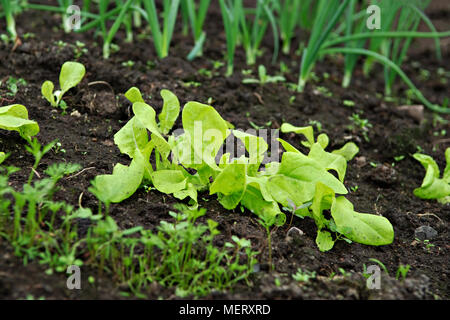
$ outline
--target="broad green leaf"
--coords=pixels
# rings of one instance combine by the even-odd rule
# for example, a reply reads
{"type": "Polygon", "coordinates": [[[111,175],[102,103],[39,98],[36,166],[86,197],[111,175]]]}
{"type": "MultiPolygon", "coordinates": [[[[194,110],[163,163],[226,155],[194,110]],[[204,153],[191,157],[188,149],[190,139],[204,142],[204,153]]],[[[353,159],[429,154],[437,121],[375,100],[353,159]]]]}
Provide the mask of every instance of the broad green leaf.
{"type": "Polygon", "coordinates": [[[343,156],[337,154],[333,154],[325,151],[319,143],[315,143],[311,148],[308,157],[316,161],[317,164],[319,164],[328,170],[333,170],[337,172],[339,177],[339,181],[343,182],[346,174],[347,162],[343,156]]]}
{"type": "Polygon", "coordinates": [[[276,139],[281,143],[284,149],[288,152],[301,153],[300,151],[290,144],[284,140],[280,138],[276,139]]]}
{"type": "Polygon", "coordinates": [[[293,132],[297,134],[301,134],[305,136],[310,145],[314,144],[314,131],[312,126],[302,127],[296,127],[288,123],[284,123],[281,127],[281,132],[286,133],[288,133],[293,132]]]}
{"type": "Polygon", "coordinates": [[[272,197],[270,192],[268,189],[268,177],[264,176],[257,177],[253,177],[247,176],[247,184],[252,186],[258,189],[261,193],[265,201],[271,202],[274,201],[273,197],[272,197]]]}
{"type": "Polygon", "coordinates": [[[429,156],[421,154],[414,154],[413,157],[421,163],[425,169],[426,173],[423,181],[421,187],[414,189],[414,195],[420,198],[425,199],[436,199],[440,202],[444,204],[450,202],[450,171],[449,167],[450,153],[450,148],[448,148],[445,153],[447,165],[444,171],[444,174],[442,179],[439,178],[440,175],[439,168],[435,161],[429,156]]]}
{"type": "Polygon", "coordinates": [[[128,121],[126,125],[119,130],[114,136],[114,141],[117,146],[121,152],[128,155],[133,159],[135,155],[136,149],[144,149],[148,142],[148,138],[147,129],[138,121],[136,117],[134,117],[128,121]]]}
{"type": "Polygon", "coordinates": [[[41,88],[41,92],[44,97],[53,107],[57,107],[57,104],[55,100],[54,91],[54,85],[52,81],[48,81],[48,80],[43,83],[41,88]]]}
{"type": "Polygon", "coordinates": [[[171,147],[161,134],[158,126],[156,122],[156,112],[152,107],[147,104],[141,102],[137,102],[133,104],[133,111],[137,120],[141,123],[143,127],[144,127],[151,132],[152,141],[158,150],[162,155],[165,160],[170,153],[171,147]]]}
{"type": "Polygon", "coordinates": [[[318,231],[316,239],[316,243],[322,253],[330,250],[333,248],[335,242],[332,238],[330,232],[322,230],[318,230],[318,231]]]}
{"type": "Polygon", "coordinates": [[[258,172],[262,175],[268,176],[276,174],[278,172],[280,165],[280,163],[278,162],[270,162],[265,165],[265,170],[263,171],[258,172]]]}
{"type": "Polygon", "coordinates": [[[145,102],[143,98],[142,97],[140,90],[136,87],[132,87],[125,93],[125,97],[133,104],[137,102],[145,103],[143,102],[145,102]]]}
{"type": "Polygon", "coordinates": [[[25,106],[19,104],[9,105],[11,106],[0,107],[0,129],[17,131],[23,138],[28,139],[33,136],[37,135],[39,132],[39,128],[38,124],[34,121],[28,119],[28,112],[25,106]]]}
{"type": "Polygon", "coordinates": [[[109,203],[118,203],[128,198],[136,192],[142,181],[144,174],[144,159],[136,154],[129,167],[119,164],[115,166],[111,175],[99,175],[91,182],[93,186],[89,190],[97,196],[102,202],[109,203]]]}
{"type": "Polygon", "coordinates": [[[416,159],[416,160],[420,162],[425,169],[427,171],[428,171],[428,167],[432,167],[434,177],[439,178],[440,174],[440,172],[439,168],[437,164],[433,159],[433,158],[427,155],[417,153],[412,156],[416,159]]]}
{"type": "Polygon", "coordinates": [[[173,193],[174,197],[178,199],[183,200],[187,197],[190,197],[194,202],[194,206],[197,206],[198,204],[197,196],[198,196],[196,187],[191,183],[187,183],[186,188],[182,190],[173,193]]]}
{"type": "Polygon", "coordinates": [[[61,70],[59,80],[60,86],[62,91],[61,96],[69,90],[79,84],[83,78],[85,74],[85,68],[83,64],[76,62],[67,61],[63,64],[61,70]]]}
{"type": "Polygon", "coordinates": [[[249,154],[249,164],[253,165],[254,164],[258,165],[263,161],[265,152],[268,150],[268,145],[264,139],[264,138],[260,137],[237,130],[233,130],[233,135],[240,140],[241,140],[249,154]]]}
{"type": "Polygon", "coordinates": [[[292,200],[297,207],[313,199],[314,196],[316,183],[320,182],[332,189],[335,192],[341,194],[347,194],[348,192],[344,185],[336,178],[326,170],[326,168],[316,161],[300,153],[284,152],[278,174],[269,178],[269,189],[274,199],[275,199],[284,206],[288,206],[288,199],[292,200]]]}
{"type": "Polygon", "coordinates": [[[0,165],[4,162],[6,158],[6,154],[4,152],[0,152],[0,165]]]}
{"type": "Polygon", "coordinates": [[[185,165],[190,166],[194,164],[200,164],[205,163],[214,169],[218,169],[215,161],[215,157],[229,133],[227,123],[213,107],[196,102],[188,102],[184,107],[182,114],[182,121],[186,136],[192,147],[193,153],[191,156],[190,163],[185,163],[185,165]]]}
{"type": "Polygon", "coordinates": [[[312,202],[311,208],[313,217],[319,230],[326,226],[328,222],[324,216],[322,211],[331,209],[332,204],[335,197],[335,194],[333,190],[322,183],[318,182],[316,186],[314,198],[312,202]]]}
{"type": "Polygon", "coordinates": [[[317,137],[317,143],[319,143],[324,150],[328,145],[329,143],[329,136],[323,133],[321,134],[317,137]]]}
{"type": "Polygon", "coordinates": [[[233,209],[238,205],[242,198],[244,194],[246,187],[246,165],[241,163],[232,163],[227,165],[223,171],[219,174],[211,185],[210,190],[210,194],[219,193],[219,200],[224,207],[229,210],[233,209]]]}
{"type": "Polygon", "coordinates": [[[394,231],[392,226],[388,220],[384,217],[375,215],[355,212],[352,203],[344,197],[339,197],[334,199],[331,209],[331,213],[335,223],[337,231],[349,239],[356,242],[368,245],[383,245],[392,244],[394,237],[394,231]]]}
{"type": "Polygon", "coordinates": [[[268,226],[274,225],[280,226],[284,224],[286,220],[285,214],[281,212],[276,202],[269,202],[264,200],[261,193],[258,189],[251,186],[247,186],[245,193],[242,199],[241,204],[265,221],[268,226]]]}
{"type": "Polygon", "coordinates": [[[272,198],[285,207],[289,207],[289,200],[293,202],[297,207],[312,199],[314,193],[307,189],[311,185],[305,181],[301,181],[284,175],[278,174],[268,178],[268,184],[267,188],[269,191],[272,198]]]}
{"type": "Polygon", "coordinates": [[[159,116],[159,122],[160,120],[159,127],[163,134],[168,134],[172,128],[179,115],[180,109],[180,104],[178,98],[171,91],[167,90],[162,90],[161,95],[164,101],[163,108],[159,116]]]}
{"type": "Polygon", "coordinates": [[[156,122],[156,113],[154,109],[152,107],[145,103],[141,102],[136,102],[134,103],[133,104],[133,111],[138,121],[141,122],[142,126],[146,128],[152,133],[153,133],[162,137],[160,131],[156,122]]]}
{"type": "Polygon", "coordinates": [[[161,171],[156,171],[151,174],[152,178],[152,182],[156,189],[160,192],[170,194],[181,191],[186,188],[187,179],[181,171],[177,170],[159,170],[161,171]]]}
{"type": "MultiPolygon", "coordinates": [[[[414,195],[422,199],[442,199],[450,196],[450,184],[442,179],[437,178],[434,171],[434,167],[430,165],[427,168],[426,174],[423,181],[421,187],[414,189],[414,195]]],[[[442,200],[441,202],[447,202],[442,200]]]]}
{"type": "Polygon", "coordinates": [[[356,155],[359,151],[359,150],[358,146],[354,143],[352,142],[348,142],[340,149],[332,151],[333,154],[335,154],[343,156],[346,160],[347,161],[351,161],[356,155]]]}

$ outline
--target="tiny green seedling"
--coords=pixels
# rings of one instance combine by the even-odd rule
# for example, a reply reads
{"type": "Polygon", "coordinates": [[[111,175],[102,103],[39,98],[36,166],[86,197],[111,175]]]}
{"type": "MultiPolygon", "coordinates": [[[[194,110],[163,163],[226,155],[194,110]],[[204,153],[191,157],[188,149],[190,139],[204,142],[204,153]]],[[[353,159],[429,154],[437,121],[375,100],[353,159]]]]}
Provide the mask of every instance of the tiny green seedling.
{"type": "Polygon", "coordinates": [[[399,280],[403,281],[405,280],[408,273],[411,267],[410,265],[400,265],[396,273],[396,279],[399,280]]]}
{"type": "Polygon", "coordinates": [[[74,57],[75,59],[79,59],[83,54],[87,54],[88,53],[88,49],[84,46],[86,46],[85,43],[78,41],[76,41],[74,48],[74,57]]]}
{"type": "Polygon", "coordinates": [[[351,100],[344,100],[343,103],[343,105],[349,107],[353,107],[355,106],[355,102],[351,100]]]}
{"type": "Polygon", "coordinates": [[[242,81],[245,84],[257,84],[262,85],[270,83],[284,82],[287,80],[282,76],[271,76],[267,75],[267,71],[265,67],[261,64],[258,69],[258,71],[259,79],[251,78],[247,78],[242,81]]]}
{"type": "MultiPolygon", "coordinates": [[[[20,86],[26,86],[27,84],[27,82],[22,78],[17,78],[10,76],[6,82],[6,85],[9,92],[5,95],[14,97],[17,94],[19,85],[20,86]]],[[[0,80],[0,84],[1,86],[1,82],[0,80]]]]}
{"type": "Polygon", "coordinates": [[[383,270],[388,276],[389,274],[389,273],[385,265],[379,260],[374,258],[370,258],[369,261],[377,263],[383,270]]]}
{"type": "Polygon", "coordinates": [[[362,133],[363,137],[366,142],[369,142],[370,140],[368,136],[369,131],[372,126],[368,119],[364,119],[357,113],[353,113],[351,117],[349,117],[349,120],[351,120],[353,124],[349,126],[349,129],[354,130],[356,129],[360,129],[362,133]]]}
{"type": "Polygon", "coordinates": [[[126,61],[122,62],[122,64],[120,64],[124,67],[132,68],[135,64],[135,62],[131,60],[126,61]]]}
{"type": "Polygon", "coordinates": [[[304,271],[303,272],[301,268],[298,268],[297,272],[292,276],[294,280],[298,281],[299,282],[307,282],[311,279],[315,279],[316,277],[316,273],[315,271],[311,271],[313,272],[306,270],[304,271]]]}
{"type": "Polygon", "coordinates": [[[318,86],[314,92],[316,93],[314,94],[320,94],[326,97],[332,97],[333,95],[333,93],[327,88],[323,86],[318,86]]]}
{"type": "Polygon", "coordinates": [[[342,268],[340,268],[338,269],[340,273],[341,273],[343,277],[349,277],[351,276],[351,272],[349,272],[342,268]]]}
{"type": "Polygon", "coordinates": [[[54,107],[61,106],[61,103],[63,95],[72,88],[79,84],[83,78],[85,74],[85,67],[81,63],[68,61],[64,63],[61,69],[59,80],[61,90],[54,91],[54,86],[53,82],[48,80],[44,82],[41,89],[41,93],[50,104],[54,107]]]}

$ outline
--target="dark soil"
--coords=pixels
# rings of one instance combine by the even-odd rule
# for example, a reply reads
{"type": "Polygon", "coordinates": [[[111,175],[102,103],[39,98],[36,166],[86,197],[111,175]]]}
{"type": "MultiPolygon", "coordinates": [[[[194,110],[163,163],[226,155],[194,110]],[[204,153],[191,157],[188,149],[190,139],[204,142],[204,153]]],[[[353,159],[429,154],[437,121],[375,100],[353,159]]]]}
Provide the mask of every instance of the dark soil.
{"type": "MultiPolygon", "coordinates": [[[[183,104],[191,100],[206,102],[211,96],[214,105],[223,118],[244,130],[251,127],[250,121],[261,126],[270,122],[270,127],[276,129],[284,122],[304,127],[312,120],[319,121],[330,138],[330,148],[338,148],[348,141],[355,141],[361,149],[358,157],[349,163],[345,183],[347,187],[359,187],[347,195],[357,211],[380,214],[388,218],[394,226],[395,242],[388,246],[374,247],[340,241],[328,253],[321,253],[315,243],[316,229],[312,219],[294,219],[293,225],[303,231],[305,235],[292,239],[286,239],[287,226],[273,230],[274,273],[267,272],[267,248],[265,232],[252,214],[224,210],[214,197],[200,196],[200,206],[207,208],[207,218],[218,221],[225,240],[234,235],[251,239],[254,248],[262,253],[259,257],[261,271],[251,277],[251,287],[244,283],[237,285],[232,292],[213,292],[206,299],[424,299],[449,298],[449,230],[450,206],[415,198],[412,190],[421,185],[425,170],[410,156],[420,147],[444,168],[444,149],[449,146],[449,126],[432,120],[435,116],[425,109],[423,116],[396,109],[403,101],[387,102],[379,95],[384,89],[382,70],[378,67],[370,78],[365,78],[357,68],[350,89],[340,87],[344,61],[341,56],[328,57],[316,65],[317,80],[309,82],[304,93],[299,94],[290,90],[283,84],[260,86],[242,84],[242,69],[248,69],[243,51],[238,49],[235,74],[230,79],[223,76],[226,67],[221,68],[210,78],[197,74],[200,68],[213,69],[213,60],[222,60],[226,48],[219,9],[214,5],[206,29],[209,35],[203,57],[188,63],[185,58],[193,44],[190,38],[176,31],[169,58],[158,61],[151,40],[136,40],[132,45],[119,41],[120,50],[106,61],[101,58],[101,40],[92,34],[64,34],[59,27],[60,16],[39,12],[25,12],[18,23],[19,34],[33,32],[35,37],[26,39],[13,53],[10,45],[0,44],[0,79],[5,80],[10,76],[25,78],[27,85],[21,86],[13,101],[1,101],[2,106],[20,102],[28,108],[31,117],[40,124],[39,140],[44,144],[58,138],[65,152],[51,152],[42,160],[38,173],[54,162],[78,163],[87,170],[76,177],[62,180],[57,198],[76,205],[82,194],[82,206],[96,209],[97,199],[86,190],[96,175],[110,173],[115,164],[130,162],[113,143],[113,135],[129,120],[130,106],[121,94],[133,86],[138,86],[158,112],[162,106],[159,90],[166,88],[173,91],[183,104]],[[87,72],[84,81],[65,98],[69,107],[67,115],[61,115],[61,110],[52,108],[41,96],[40,87],[46,79],[57,82],[60,67],[66,60],[75,60],[73,46],[77,40],[84,42],[89,52],[77,59],[85,65],[87,72]],[[381,290],[368,290],[362,276],[363,266],[372,264],[370,257],[382,261],[389,271],[390,276],[383,274],[381,290]],[[439,232],[429,249],[413,240],[415,228],[427,224],[439,232]],[[373,124],[366,142],[361,131],[349,129],[351,115],[358,111],[373,124]],[[317,272],[317,278],[301,286],[291,279],[297,268],[317,272]],[[411,270],[403,283],[394,279],[399,264],[411,264],[411,270]],[[333,95],[329,97],[318,91],[317,87],[326,87],[333,95]],[[352,100],[357,104],[353,107],[344,106],[343,100],[352,100]],[[122,62],[135,61],[134,67],[122,66],[122,62]],[[69,44],[62,48],[55,43],[60,39],[69,44]],[[394,157],[405,155],[404,161],[395,162],[394,157]],[[197,82],[202,85],[187,87],[189,82],[197,82]],[[433,134],[447,129],[446,136],[433,134]],[[340,267],[350,274],[343,277],[340,267]],[[331,280],[332,272],[339,274],[331,280]]],[[[96,271],[84,272],[83,277],[93,274],[97,278],[95,287],[84,280],[83,291],[66,290],[66,276],[62,274],[45,275],[45,267],[33,262],[25,266],[4,240],[0,240],[0,299],[23,299],[29,295],[51,299],[121,299],[120,292],[125,290],[106,277],[97,277],[96,271]]],[[[449,43],[447,39],[442,41],[443,61],[435,59],[434,48],[426,41],[416,41],[404,69],[428,99],[439,104],[448,94],[449,83],[443,84],[437,73],[439,67],[448,69],[449,43]],[[420,67],[431,72],[428,79],[421,78],[420,67]]],[[[141,189],[123,203],[110,206],[111,215],[123,229],[138,226],[154,229],[162,219],[169,219],[168,212],[177,199],[155,192],[141,189]]],[[[33,159],[24,149],[22,140],[17,134],[1,131],[0,136],[0,150],[11,153],[8,164],[23,168],[11,178],[12,186],[19,188],[25,181],[33,159]]],[[[449,30],[449,7],[444,0],[427,11],[440,30],[449,30]]],[[[281,56],[293,72],[285,75],[289,82],[297,82],[299,55],[281,56]]],[[[174,290],[155,286],[145,292],[149,298],[175,298],[174,290]]],[[[267,65],[269,74],[276,74],[280,67],[270,64],[271,55],[268,49],[257,62],[267,65]]],[[[395,91],[402,98],[407,87],[398,80],[395,91]]],[[[298,136],[286,135],[281,137],[298,146],[300,140],[298,136]]],[[[4,96],[8,89],[4,83],[0,88],[0,96],[4,96]]],[[[307,36],[300,33],[295,45],[307,36]]],[[[269,49],[272,43],[269,37],[264,46],[269,49]]],[[[0,21],[0,30],[4,30],[4,21],[0,21]]]]}

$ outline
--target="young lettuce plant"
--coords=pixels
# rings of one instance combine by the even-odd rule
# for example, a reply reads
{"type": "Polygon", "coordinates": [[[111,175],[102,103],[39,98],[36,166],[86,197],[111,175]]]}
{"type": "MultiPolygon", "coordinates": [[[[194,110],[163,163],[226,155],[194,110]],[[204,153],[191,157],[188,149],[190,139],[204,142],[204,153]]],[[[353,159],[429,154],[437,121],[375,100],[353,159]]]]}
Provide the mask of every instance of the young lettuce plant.
{"type": "Polygon", "coordinates": [[[36,121],[29,120],[28,115],[28,111],[25,106],[19,104],[15,104],[10,106],[0,107],[0,129],[17,131],[21,136],[29,142],[31,141],[31,137],[37,135],[39,132],[39,127],[36,121]]]}
{"type": "Polygon", "coordinates": [[[383,217],[355,212],[351,203],[341,195],[349,193],[343,184],[348,161],[357,153],[357,146],[351,143],[332,153],[325,151],[329,138],[322,133],[315,142],[313,127],[299,128],[286,124],[281,127],[283,132],[293,130],[304,135],[308,140],[303,144],[311,150],[305,155],[284,140],[278,139],[287,151],[282,156],[281,162],[271,162],[261,167],[268,145],[263,138],[236,130],[230,130],[230,124],[221,117],[213,107],[196,102],[188,102],[184,107],[182,113],[183,134],[166,136],[172,128],[179,114],[179,103],[174,94],[166,90],[162,91],[164,105],[157,123],[155,110],[145,103],[137,88],[131,88],[126,95],[133,104],[134,117],[115,135],[115,141],[122,153],[129,155],[132,160],[130,166],[116,165],[112,175],[96,176],[91,189],[104,202],[119,202],[131,196],[143,182],[151,185],[157,190],[181,200],[189,198],[192,206],[197,207],[198,193],[209,190],[209,194],[217,194],[218,200],[225,209],[232,210],[241,205],[257,215],[267,231],[273,225],[282,226],[286,220],[286,215],[279,209],[293,204],[296,208],[295,215],[302,217],[308,216],[314,219],[318,227],[317,243],[321,251],[330,250],[337,239],[345,239],[369,245],[384,245],[392,243],[394,235],[392,225],[383,217]],[[225,140],[231,133],[243,143],[248,154],[235,159],[228,153],[223,154],[217,163],[216,159],[225,140]],[[330,210],[332,217],[327,219],[323,213],[324,210],[330,210]],[[336,171],[336,177],[329,171],[336,171]],[[333,239],[332,232],[338,234],[333,239]],[[148,139],[149,130],[152,138],[148,139]]]}
{"type": "Polygon", "coordinates": [[[413,155],[414,159],[420,162],[425,169],[426,170],[426,174],[422,183],[421,187],[414,189],[414,195],[422,199],[437,199],[441,203],[445,204],[450,202],[450,147],[445,150],[446,166],[442,178],[440,178],[440,171],[438,166],[432,157],[423,154],[417,153],[413,155]]]}
{"type": "Polygon", "coordinates": [[[41,92],[45,99],[54,107],[61,106],[62,98],[64,94],[72,88],[79,84],[83,78],[85,74],[85,67],[81,63],[68,61],[63,64],[61,69],[59,78],[60,90],[54,92],[54,86],[53,82],[48,80],[44,82],[41,88],[41,92]]]}

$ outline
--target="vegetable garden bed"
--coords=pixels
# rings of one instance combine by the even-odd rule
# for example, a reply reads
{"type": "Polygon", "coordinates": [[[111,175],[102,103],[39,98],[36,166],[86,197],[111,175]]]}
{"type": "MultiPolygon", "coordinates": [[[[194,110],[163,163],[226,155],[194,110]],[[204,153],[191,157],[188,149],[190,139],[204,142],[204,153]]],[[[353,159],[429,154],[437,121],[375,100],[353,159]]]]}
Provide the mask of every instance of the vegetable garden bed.
{"type": "MultiPolygon", "coordinates": [[[[353,141],[360,151],[347,165],[344,184],[348,191],[346,197],[358,212],[366,212],[387,218],[393,227],[395,237],[391,245],[371,246],[349,241],[336,241],[331,251],[321,252],[316,244],[317,226],[314,219],[294,217],[285,209],[286,223],[270,226],[270,240],[259,216],[240,206],[227,210],[210,191],[198,193],[198,206],[206,210],[196,222],[207,225],[209,219],[217,222],[218,234],[211,243],[221,248],[229,242],[241,249],[242,264],[250,263],[252,254],[243,239],[249,239],[257,260],[240,280],[223,287],[193,290],[149,281],[138,290],[122,279],[113,267],[100,268],[83,242],[74,257],[82,267],[82,290],[68,290],[65,269],[50,268],[39,253],[30,253],[32,246],[18,251],[18,246],[0,236],[0,299],[22,299],[26,298],[67,299],[177,298],[198,296],[210,299],[449,299],[449,274],[448,268],[450,204],[416,198],[413,190],[421,186],[426,171],[412,155],[418,152],[433,157],[443,172],[446,165],[445,152],[449,145],[449,116],[418,106],[398,107],[422,103],[407,94],[408,86],[399,80],[393,83],[394,98],[386,99],[382,66],[376,65],[370,77],[366,77],[356,68],[349,88],[341,87],[344,57],[336,52],[317,62],[314,71],[302,92],[297,92],[287,83],[297,83],[301,57],[291,49],[288,54],[280,52],[279,61],[274,65],[268,49],[273,47],[272,35],[262,38],[264,51],[253,66],[247,66],[248,57],[240,47],[236,52],[233,75],[227,77],[226,40],[219,3],[212,2],[205,24],[207,39],[203,45],[202,55],[189,62],[186,58],[196,43],[182,32],[180,24],[176,24],[169,56],[161,60],[148,37],[138,35],[149,32],[137,27],[133,43],[125,43],[126,33],[121,28],[113,41],[121,48],[105,60],[101,40],[90,31],[83,33],[64,33],[60,15],[42,11],[24,11],[16,21],[22,43],[13,50],[14,44],[0,44],[0,106],[19,104],[27,106],[29,118],[39,123],[40,131],[37,137],[42,145],[58,140],[33,171],[35,181],[48,176],[44,172],[55,163],[73,163],[81,166],[59,180],[53,200],[66,202],[76,208],[88,208],[97,214],[98,200],[90,182],[100,175],[110,175],[117,163],[130,165],[130,157],[120,152],[113,138],[136,112],[136,107],[123,95],[132,87],[138,87],[144,99],[159,114],[164,106],[160,91],[166,89],[177,95],[182,107],[190,100],[212,105],[225,121],[240,129],[280,129],[285,122],[300,127],[312,126],[316,134],[324,133],[329,137],[328,150],[336,150],[353,141]],[[81,83],[64,94],[66,109],[54,108],[41,95],[41,85],[50,79],[58,90],[60,68],[67,61],[78,61],[84,65],[86,72],[81,83]],[[381,290],[367,289],[363,270],[370,265],[381,266],[381,290]],[[265,65],[267,75],[280,77],[278,81],[262,83],[243,79],[258,78],[259,65],[265,65]],[[420,240],[417,228],[430,225],[437,232],[430,239],[420,240]],[[402,277],[402,267],[411,267],[402,277]]],[[[162,220],[173,224],[177,205],[181,201],[144,183],[133,195],[121,202],[103,208],[121,230],[145,229],[155,233],[162,220]]],[[[441,40],[442,61],[436,59],[433,40],[414,40],[402,69],[430,102],[438,105],[448,97],[450,77],[448,61],[450,55],[448,37],[441,40]]],[[[23,148],[26,143],[18,133],[0,130],[0,151],[10,154],[4,164],[22,169],[10,175],[9,186],[19,191],[27,181],[35,159],[23,148]]],[[[426,12],[438,30],[448,30],[450,10],[446,0],[431,2],[426,12]]],[[[297,133],[280,133],[280,138],[307,154],[308,150],[301,142],[305,138],[297,133]]],[[[85,237],[96,220],[76,219],[80,238],[85,237]]],[[[299,32],[293,40],[293,48],[308,39],[309,33],[299,32]]],[[[173,128],[182,128],[184,123],[180,113],[173,128]]],[[[0,32],[7,26],[1,19],[0,32]]],[[[65,223],[58,220],[57,225],[63,228],[65,223]]]]}

